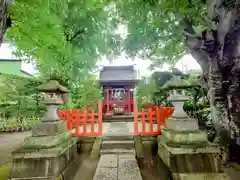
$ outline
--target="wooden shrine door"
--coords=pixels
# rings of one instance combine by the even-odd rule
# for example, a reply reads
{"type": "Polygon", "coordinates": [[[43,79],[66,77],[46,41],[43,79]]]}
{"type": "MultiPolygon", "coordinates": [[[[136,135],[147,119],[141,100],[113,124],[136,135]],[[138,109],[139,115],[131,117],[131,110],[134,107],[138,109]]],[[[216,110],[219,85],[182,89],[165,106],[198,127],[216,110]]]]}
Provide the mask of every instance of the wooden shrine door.
{"type": "Polygon", "coordinates": [[[106,113],[112,113],[113,111],[113,106],[115,103],[118,107],[123,108],[125,112],[131,112],[132,110],[131,104],[132,100],[131,92],[130,89],[118,88],[113,88],[111,89],[105,89],[104,94],[104,106],[108,107],[106,109],[106,113]]]}

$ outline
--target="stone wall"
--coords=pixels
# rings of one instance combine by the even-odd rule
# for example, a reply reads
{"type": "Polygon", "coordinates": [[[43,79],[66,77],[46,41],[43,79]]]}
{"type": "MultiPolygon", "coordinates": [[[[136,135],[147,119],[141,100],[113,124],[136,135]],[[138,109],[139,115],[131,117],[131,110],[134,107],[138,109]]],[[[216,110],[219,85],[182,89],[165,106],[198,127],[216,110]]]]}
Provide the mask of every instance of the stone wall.
{"type": "Polygon", "coordinates": [[[144,158],[144,157],[147,151],[149,155],[151,155],[156,153],[157,151],[157,136],[134,136],[134,140],[136,153],[137,158],[144,158]]]}

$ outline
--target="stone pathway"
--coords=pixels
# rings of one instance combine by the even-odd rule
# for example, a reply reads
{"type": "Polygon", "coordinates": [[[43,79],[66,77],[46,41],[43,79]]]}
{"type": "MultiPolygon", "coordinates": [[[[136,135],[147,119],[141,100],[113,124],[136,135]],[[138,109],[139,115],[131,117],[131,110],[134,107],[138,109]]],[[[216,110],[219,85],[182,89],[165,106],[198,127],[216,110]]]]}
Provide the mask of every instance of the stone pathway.
{"type": "Polygon", "coordinates": [[[139,168],[138,167],[137,162],[134,155],[119,155],[109,154],[107,155],[102,155],[98,164],[98,166],[95,174],[93,180],[142,180],[142,179],[139,168]]]}
{"type": "Polygon", "coordinates": [[[108,125],[108,128],[103,131],[102,152],[93,180],[142,180],[141,174],[135,156],[134,144],[133,139],[134,132],[133,123],[129,122],[113,122],[108,125]]]}

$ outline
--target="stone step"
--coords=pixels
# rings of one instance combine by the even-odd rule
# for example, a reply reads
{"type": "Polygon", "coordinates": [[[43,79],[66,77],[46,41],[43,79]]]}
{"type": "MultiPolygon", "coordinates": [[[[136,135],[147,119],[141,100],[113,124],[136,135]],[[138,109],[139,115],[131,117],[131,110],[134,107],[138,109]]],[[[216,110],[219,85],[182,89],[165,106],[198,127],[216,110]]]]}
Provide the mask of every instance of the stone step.
{"type": "Polygon", "coordinates": [[[106,141],[106,140],[102,142],[102,149],[119,149],[117,148],[122,149],[133,149],[134,147],[134,142],[133,140],[123,141],[106,141]]]}
{"type": "Polygon", "coordinates": [[[95,173],[93,180],[142,180],[141,174],[136,160],[135,155],[129,154],[122,154],[118,155],[110,154],[106,154],[101,156],[95,173]]]}
{"type": "Polygon", "coordinates": [[[133,122],[134,120],[134,119],[133,115],[116,115],[112,116],[104,116],[103,118],[103,122],[133,122]]]}
{"type": "Polygon", "coordinates": [[[111,141],[122,141],[129,140],[133,140],[133,135],[117,135],[111,134],[113,135],[109,134],[105,136],[104,135],[102,139],[105,141],[105,140],[108,141],[106,140],[111,141]]]}
{"type": "Polygon", "coordinates": [[[122,154],[129,154],[136,155],[135,149],[103,149],[100,151],[100,155],[109,154],[117,154],[115,155],[122,154]]]}
{"type": "Polygon", "coordinates": [[[134,119],[130,118],[121,118],[123,119],[115,118],[117,119],[113,118],[105,118],[104,117],[103,122],[134,122],[134,119]]]}

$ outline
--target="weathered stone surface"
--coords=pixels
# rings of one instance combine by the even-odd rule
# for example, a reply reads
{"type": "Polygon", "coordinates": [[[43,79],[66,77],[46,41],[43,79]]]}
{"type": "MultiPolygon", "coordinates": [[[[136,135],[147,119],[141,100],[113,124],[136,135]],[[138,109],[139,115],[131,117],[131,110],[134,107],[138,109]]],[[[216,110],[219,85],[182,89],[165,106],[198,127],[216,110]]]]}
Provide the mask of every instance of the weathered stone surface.
{"type": "Polygon", "coordinates": [[[63,133],[53,136],[45,136],[29,137],[25,139],[24,143],[23,148],[30,148],[34,149],[49,148],[54,147],[64,142],[69,140],[71,137],[71,132],[69,131],[64,131],[63,133]]]}
{"type": "Polygon", "coordinates": [[[121,154],[131,154],[135,155],[136,154],[135,149],[103,149],[100,151],[100,155],[107,154],[116,154],[114,155],[121,154]]]}
{"type": "Polygon", "coordinates": [[[40,149],[28,149],[22,148],[18,149],[12,153],[12,157],[16,159],[19,158],[46,158],[57,157],[59,156],[76,143],[76,139],[74,138],[70,139],[69,140],[69,141],[64,142],[61,144],[52,148],[40,149]]]}
{"type": "Polygon", "coordinates": [[[120,135],[116,134],[118,135],[113,136],[115,135],[111,135],[103,136],[103,140],[107,140],[114,141],[118,140],[119,142],[119,140],[124,141],[129,140],[133,140],[133,135],[126,135],[122,134],[124,135],[120,135]]]}
{"type": "Polygon", "coordinates": [[[49,180],[49,179],[53,179],[57,177],[66,170],[64,174],[68,174],[66,169],[68,165],[72,163],[77,156],[77,150],[76,145],[73,144],[73,145],[65,150],[61,155],[54,157],[49,157],[49,156],[38,158],[30,156],[29,157],[19,158],[14,157],[13,161],[13,165],[11,170],[10,173],[10,179],[13,180],[21,180],[26,179],[31,180],[40,179],[38,178],[49,180]]]}
{"type": "Polygon", "coordinates": [[[117,155],[102,155],[98,164],[98,166],[96,172],[94,176],[94,180],[109,180],[107,179],[114,180],[142,180],[142,179],[135,156],[136,155],[130,154],[119,154],[117,155]]]}
{"type": "Polygon", "coordinates": [[[136,162],[135,156],[131,155],[119,155],[119,159],[118,172],[118,180],[140,180],[142,179],[139,168],[138,167],[137,160],[136,162]]]}
{"type": "Polygon", "coordinates": [[[38,124],[32,128],[32,136],[54,136],[63,132],[66,130],[66,122],[64,121],[57,121],[53,122],[45,122],[38,124]]]}
{"type": "Polygon", "coordinates": [[[67,93],[68,91],[69,90],[65,87],[59,84],[59,82],[55,80],[51,80],[49,81],[48,81],[38,86],[37,89],[41,92],[54,92],[67,93]]]}
{"type": "Polygon", "coordinates": [[[140,137],[142,142],[143,141],[151,141],[156,142],[157,138],[156,136],[142,135],[140,137]]]}
{"type": "Polygon", "coordinates": [[[117,166],[118,159],[116,158],[119,156],[115,155],[102,155],[99,161],[99,162],[98,166],[102,168],[116,168],[117,166]]]}
{"type": "Polygon", "coordinates": [[[130,149],[134,148],[134,141],[132,140],[128,140],[130,141],[103,141],[102,144],[102,149],[110,149],[119,148],[130,149]]]}
{"type": "MultiPolygon", "coordinates": [[[[158,150],[158,154],[166,165],[170,168],[172,172],[177,173],[199,173],[203,172],[206,173],[206,172],[210,173],[215,172],[213,173],[218,173],[222,171],[220,163],[220,157],[218,152],[207,151],[207,149],[204,150],[206,151],[202,153],[197,151],[200,149],[195,149],[195,153],[184,152],[184,151],[185,150],[180,148],[172,148],[175,149],[181,149],[181,151],[172,151],[163,144],[159,144],[158,150]]],[[[184,149],[186,150],[188,150],[191,148],[184,149]]]]}
{"type": "Polygon", "coordinates": [[[190,154],[207,153],[215,153],[220,154],[220,150],[218,146],[216,146],[208,144],[206,145],[207,144],[202,145],[197,143],[195,144],[188,144],[186,145],[182,144],[178,144],[176,143],[171,146],[168,145],[166,139],[163,135],[159,136],[158,137],[158,148],[162,147],[162,146],[168,151],[173,154],[190,154]]]}
{"type": "MultiPolygon", "coordinates": [[[[47,111],[45,113],[43,119],[42,117],[42,122],[50,122],[59,121],[60,119],[57,113],[57,111],[58,105],[54,105],[60,102],[55,102],[55,100],[52,101],[48,101],[49,104],[47,106],[47,111]]],[[[42,102],[46,104],[48,102],[42,102]]]]}
{"type": "Polygon", "coordinates": [[[188,118],[178,119],[171,117],[166,120],[166,127],[169,129],[180,131],[194,131],[199,130],[198,120],[197,122],[197,120],[188,118]]]}
{"type": "Polygon", "coordinates": [[[96,172],[94,176],[93,180],[118,180],[117,177],[117,168],[104,168],[100,167],[102,168],[97,168],[96,172]]]}
{"type": "Polygon", "coordinates": [[[197,180],[230,180],[229,176],[228,176],[224,173],[199,173],[183,174],[177,174],[173,173],[173,180],[194,180],[192,179],[197,180]]]}
{"type": "Polygon", "coordinates": [[[205,145],[208,141],[206,132],[202,131],[178,131],[165,128],[164,128],[162,132],[163,136],[166,137],[166,141],[169,142],[177,143],[182,144],[190,144],[198,142],[199,143],[205,143],[205,145]]]}

